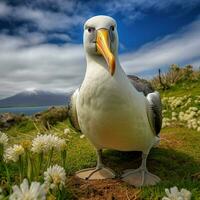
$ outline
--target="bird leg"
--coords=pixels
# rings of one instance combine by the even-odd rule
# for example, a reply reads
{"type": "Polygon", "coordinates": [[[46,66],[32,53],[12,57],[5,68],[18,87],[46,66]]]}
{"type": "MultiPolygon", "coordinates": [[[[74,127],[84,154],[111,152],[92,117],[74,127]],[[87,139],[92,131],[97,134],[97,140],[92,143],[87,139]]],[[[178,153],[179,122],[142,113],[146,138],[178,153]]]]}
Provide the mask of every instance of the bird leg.
{"type": "Polygon", "coordinates": [[[133,169],[127,170],[125,172],[122,176],[122,180],[128,183],[137,187],[152,185],[154,185],[160,181],[160,178],[157,176],[149,172],[148,171],[146,167],[146,162],[148,154],[144,154],[143,152],[142,157],[142,162],[141,166],[137,169],[133,169]]]}
{"type": "Polygon", "coordinates": [[[97,150],[97,166],[94,168],[90,168],[81,170],[77,172],[76,171],[76,176],[78,176],[80,178],[87,180],[103,179],[114,178],[115,178],[115,173],[110,169],[106,167],[104,167],[104,164],[102,162],[102,150],[97,150]]]}

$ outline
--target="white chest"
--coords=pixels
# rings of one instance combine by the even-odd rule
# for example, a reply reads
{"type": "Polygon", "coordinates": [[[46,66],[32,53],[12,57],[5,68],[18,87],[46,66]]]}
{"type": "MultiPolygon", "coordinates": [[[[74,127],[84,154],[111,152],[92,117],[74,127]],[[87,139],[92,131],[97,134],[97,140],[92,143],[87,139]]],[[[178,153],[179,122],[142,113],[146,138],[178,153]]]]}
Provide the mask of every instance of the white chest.
{"type": "Polygon", "coordinates": [[[84,81],[80,91],[77,103],[78,120],[82,131],[97,148],[108,148],[120,150],[142,150],[149,147],[151,145],[153,138],[146,113],[145,98],[137,92],[134,94],[133,88],[123,78],[106,76],[102,74],[102,76],[91,76],[88,80],[84,81]]]}

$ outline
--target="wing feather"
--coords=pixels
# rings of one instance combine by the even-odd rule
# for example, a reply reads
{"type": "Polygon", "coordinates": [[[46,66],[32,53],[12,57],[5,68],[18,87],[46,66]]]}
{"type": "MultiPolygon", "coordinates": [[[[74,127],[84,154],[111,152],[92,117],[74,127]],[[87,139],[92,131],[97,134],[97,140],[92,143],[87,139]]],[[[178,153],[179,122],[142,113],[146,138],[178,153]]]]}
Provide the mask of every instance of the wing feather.
{"type": "Polygon", "coordinates": [[[158,135],[161,129],[162,125],[162,106],[160,96],[158,92],[156,91],[152,93],[150,93],[147,95],[147,99],[149,104],[149,108],[151,109],[147,110],[150,112],[148,116],[149,118],[150,123],[153,125],[154,129],[156,135],[158,135]]]}
{"type": "Polygon", "coordinates": [[[147,99],[147,112],[150,124],[155,134],[158,135],[161,129],[162,125],[162,108],[160,96],[158,92],[154,90],[154,89],[151,84],[147,81],[143,79],[141,79],[136,76],[130,75],[132,76],[128,76],[128,77],[130,81],[137,91],[142,92],[147,99]]]}
{"type": "Polygon", "coordinates": [[[71,99],[69,105],[69,118],[71,123],[74,128],[80,131],[80,128],[78,120],[76,105],[77,97],[79,93],[79,89],[75,89],[77,90],[72,94],[71,99]]]}

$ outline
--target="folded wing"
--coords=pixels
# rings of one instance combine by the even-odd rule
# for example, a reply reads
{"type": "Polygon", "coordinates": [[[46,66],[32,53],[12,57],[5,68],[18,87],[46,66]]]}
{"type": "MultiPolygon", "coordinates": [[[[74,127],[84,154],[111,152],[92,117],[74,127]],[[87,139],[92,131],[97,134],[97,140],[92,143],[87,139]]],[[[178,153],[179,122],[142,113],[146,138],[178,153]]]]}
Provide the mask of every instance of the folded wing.
{"type": "Polygon", "coordinates": [[[129,79],[132,84],[136,89],[137,91],[142,92],[147,99],[147,113],[149,121],[150,124],[155,134],[158,135],[161,129],[162,125],[162,106],[160,96],[158,92],[154,90],[154,89],[151,84],[147,81],[143,79],[141,79],[136,76],[128,76],[129,79]]]}
{"type": "Polygon", "coordinates": [[[79,89],[80,88],[76,89],[76,91],[72,94],[70,102],[68,108],[69,106],[69,119],[71,123],[74,128],[80,131],[80,128],[77,115],[76,103],[78,94],[79,94],[79,89]]]}

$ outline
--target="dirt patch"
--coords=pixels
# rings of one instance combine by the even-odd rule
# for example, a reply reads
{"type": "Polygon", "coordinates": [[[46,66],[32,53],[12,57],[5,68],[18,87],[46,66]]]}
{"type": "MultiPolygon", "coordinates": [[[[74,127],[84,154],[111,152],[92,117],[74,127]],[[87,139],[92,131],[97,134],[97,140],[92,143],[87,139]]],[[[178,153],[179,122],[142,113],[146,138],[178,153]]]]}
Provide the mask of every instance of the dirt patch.
{"type": "Polygon", "coordinates": [[[85,200],[135,200],[139,199],[140,194],[140,190],[131,186],[126,185],[125,183],[121,181],[116,179],[102,180],[92,180],[88,181],[80,179],[76,177],[73,177],[69,180],[68,185],[73,193],[74,199],[85,200]]]}
{"type": "Polygon", "coordinates": [[[177,139],[177,138],[174,133],[169,133],[165,134],[162,134],[161,137],[161,141],[160,145],[163,146],[167,147],[168,148],[174,148],[174,147],[178,148],[182,147],[183,143],[183,140],[181,140],[177,139]]]}

